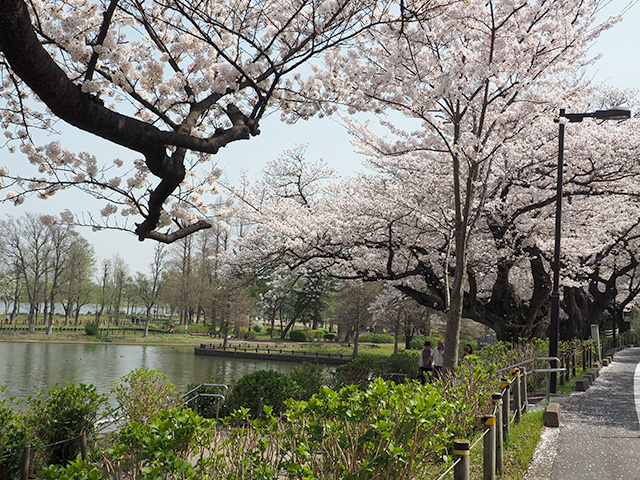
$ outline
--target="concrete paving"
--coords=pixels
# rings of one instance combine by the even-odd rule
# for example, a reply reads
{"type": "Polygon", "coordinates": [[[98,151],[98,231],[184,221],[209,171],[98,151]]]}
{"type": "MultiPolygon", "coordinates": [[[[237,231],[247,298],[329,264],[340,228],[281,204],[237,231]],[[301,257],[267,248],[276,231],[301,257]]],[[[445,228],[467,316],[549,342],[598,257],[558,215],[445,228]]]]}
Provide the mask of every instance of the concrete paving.
{"type": "Polygon", "coordinates": [[[603,368],[592,386],[586,392],[577,392],[567,396],[554,396],[551,401],[561,403],[562,417],[559,428],[545,428],[525,480],[640,480],[640,428],[634,395],[634,379],[636,368],[640,360],[640,348],[630,348],[617,353],[609,366],[603,368]]]}

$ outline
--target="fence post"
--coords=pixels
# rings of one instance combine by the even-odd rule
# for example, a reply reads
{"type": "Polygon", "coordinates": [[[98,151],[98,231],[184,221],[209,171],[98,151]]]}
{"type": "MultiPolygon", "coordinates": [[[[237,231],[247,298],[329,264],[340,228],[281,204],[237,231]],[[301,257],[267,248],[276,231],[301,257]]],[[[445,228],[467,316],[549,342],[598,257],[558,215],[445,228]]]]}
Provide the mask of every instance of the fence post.
{"type": "Polygon", "coordinates": [[[454,480],[469,480],[470,476],[470,441],[459,439],[454,441],[454,462],[457,462],[454,467],[454,480]]]}
{"type": "Polygon", "coordinates": [[[496,416],[496,427],[495,431],[496,439],[495,445],[496,455],[496,473],[502,476],[504,459],[503,450],[503,445],[504,439],[503,428],[502,393],[492,393],[492,399],[496,416]]]}
{"type": "Polygon", "coordinates": [[[515,423],[519,423],[521,419],[521,402],[520,379],[520,371],[517,367],[513,369],[514,383],[514,387],[513,398],[515,413],[515,423]]]}
{"type": "Polygon", "coordinates": [[[528,411],[528,405],[527,382],[527,375],[526,368],[522,366],[521,371],[521,388],[520,388],[522,408],[521,411],[525,413],[528,411]]]}
{"type": "Polygon", "coordinates": [[[503,433],[504,441],[508,440],[510,425],[510,382],[505,378],[501,378],[501,384],[503,399],[502,405],[503,419],[503,433]]]}
{"type": "Polygon", "coordinates": [[[488,432],[484,435],[483,450],[483,480],[495,480],[496,462],[496,436],[495,432],[496,428],[496,419],[495,415],[487,415],[483,417],[483,423],[488,432]]]}
{"type": "Polygon", "coordinates": [[[31,447],[32,446],[28,445],[24,447],[21,464],[21,480],[28,480],[29,474],[30,452],[31,447]]]}
{"type": "Polygon", "coordinates": [[[88,452],[87,439],[86,432],[82,431],[80,435],[80,444],[81,456],[82,460],[86,461],[88,457],[88,452]]]}

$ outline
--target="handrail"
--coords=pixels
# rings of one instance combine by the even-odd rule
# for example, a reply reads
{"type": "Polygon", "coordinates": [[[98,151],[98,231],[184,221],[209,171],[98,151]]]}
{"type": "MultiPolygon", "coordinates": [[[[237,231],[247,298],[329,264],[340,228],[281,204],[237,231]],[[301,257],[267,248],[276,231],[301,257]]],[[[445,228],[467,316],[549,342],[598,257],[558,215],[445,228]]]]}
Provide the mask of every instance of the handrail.
{"type": "Polygon", "coordinates": [[[526,360],[522,362],[505,367],[496,371],[498,373],[522,366],[537,361],[549,361],[547,362],[556,361],[559,365],[561,362],[560,358],[556,357],[537,357],[535,358],[526,360]]]}

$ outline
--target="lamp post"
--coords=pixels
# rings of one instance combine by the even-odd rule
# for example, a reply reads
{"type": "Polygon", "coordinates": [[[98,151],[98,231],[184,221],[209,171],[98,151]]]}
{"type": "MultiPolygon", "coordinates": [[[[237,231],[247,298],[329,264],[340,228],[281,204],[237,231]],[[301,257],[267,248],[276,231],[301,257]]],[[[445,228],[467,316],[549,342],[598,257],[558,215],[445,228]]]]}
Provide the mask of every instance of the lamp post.
{"type": "MultiPolygon", "coordinates": [[[[565,123],[560,119],[565,118],[570,123],[580,123],[586,118],[593,118],[603,120],[625,120],[630,118],[630,110],[620,109],[601,110],[585,113],[566,113],[563,107],[559,111],[559,118],[555,120],[559,125],[559,138],[557,172],[555,232],[555,239],[553,265],[553,284],[550,296],[550,308],[551,306],[549,333],[549,357],[558,357],[559,329],[559,315],[560,305],[559,294],[560,260],[561,227],[564,151],[565,123]]],[[[550,376],[550,393],[556,393],[557,387],[557,375],[554,371],[550,376]]],[[[559,367],[554,360],[552,367],[559,367]]]]}

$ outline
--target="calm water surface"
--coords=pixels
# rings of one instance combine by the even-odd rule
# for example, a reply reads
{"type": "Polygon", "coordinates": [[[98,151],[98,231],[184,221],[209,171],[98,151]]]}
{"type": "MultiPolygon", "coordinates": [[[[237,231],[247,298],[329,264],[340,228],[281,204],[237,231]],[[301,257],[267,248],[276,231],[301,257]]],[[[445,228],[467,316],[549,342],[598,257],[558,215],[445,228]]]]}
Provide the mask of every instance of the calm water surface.
{"type": "Polygon", "coordinates": [[[57,383],[63,385],[67,382],[93,384],[99,393],[109,393],[114,383],[134,369],[146,367],[163,371],[180,392],[185,393],[188,383],[206,383],[210,377],[214,377],[217,383],[231,383],[246,374],[258,370],[274,370],[284,373],[290,372],[295,367],[294,363],[220,358],[194,355],[194,347],[82,344],[11,342],[0,342],[0,385],[7,387],[3,395],[23,398],[45,392],[57,383]]]}

